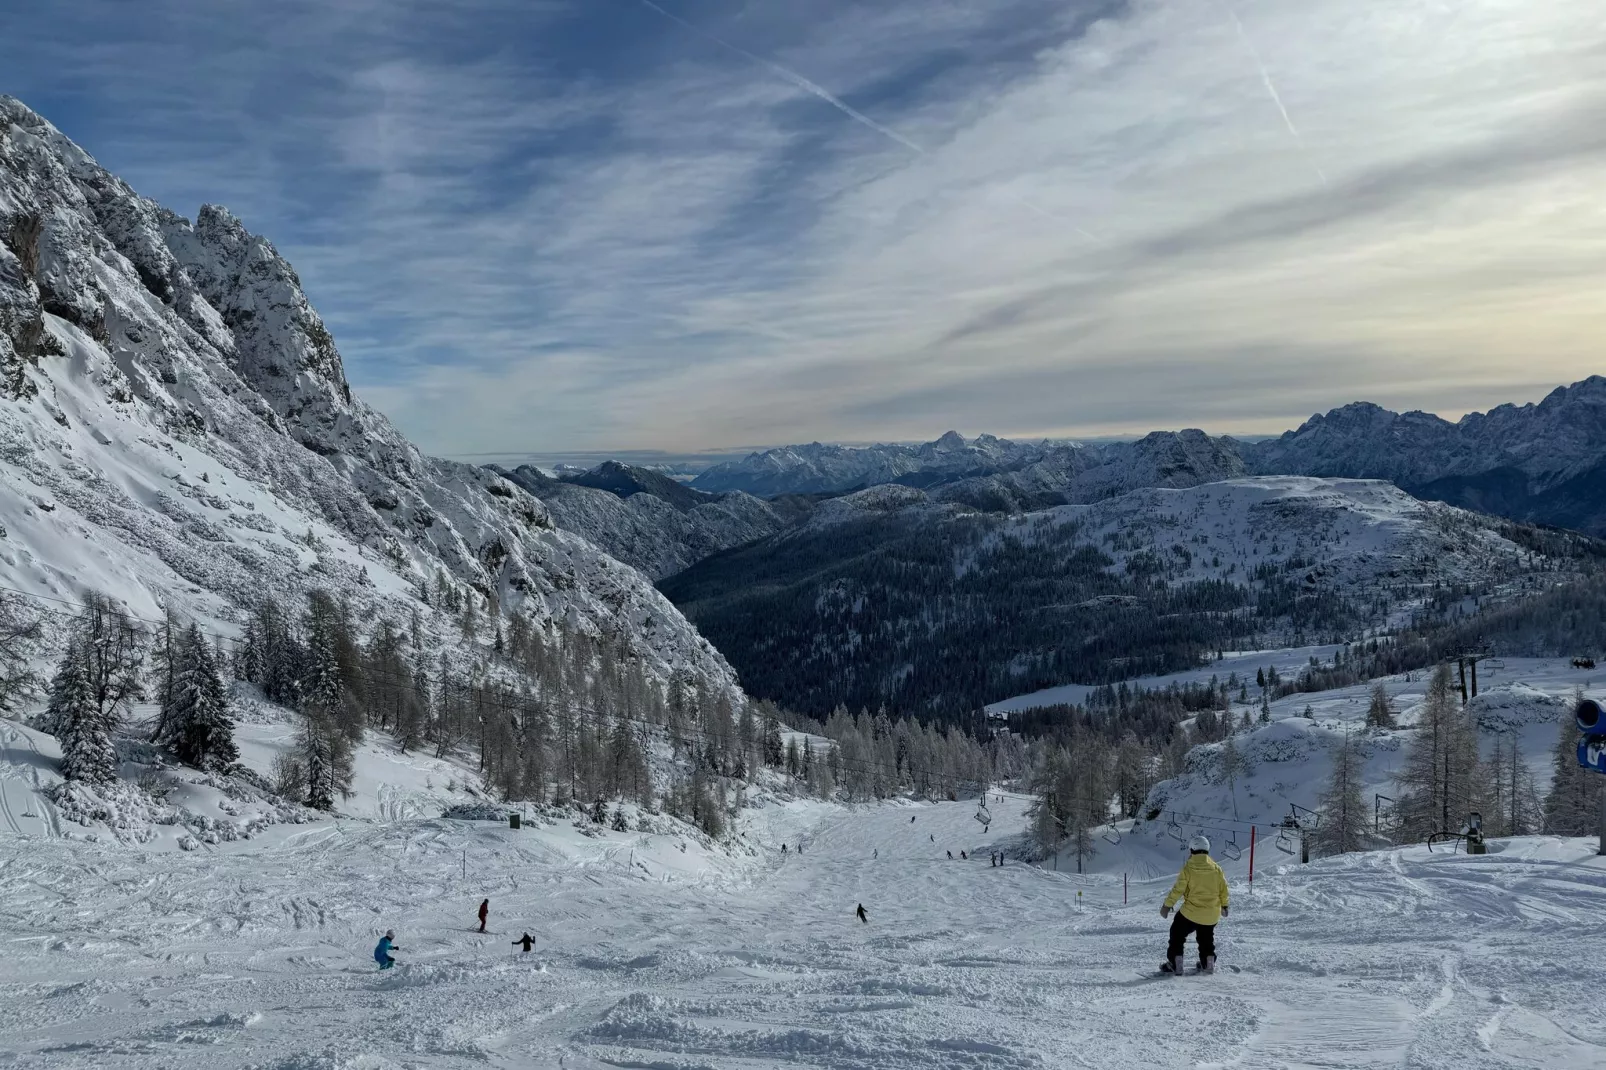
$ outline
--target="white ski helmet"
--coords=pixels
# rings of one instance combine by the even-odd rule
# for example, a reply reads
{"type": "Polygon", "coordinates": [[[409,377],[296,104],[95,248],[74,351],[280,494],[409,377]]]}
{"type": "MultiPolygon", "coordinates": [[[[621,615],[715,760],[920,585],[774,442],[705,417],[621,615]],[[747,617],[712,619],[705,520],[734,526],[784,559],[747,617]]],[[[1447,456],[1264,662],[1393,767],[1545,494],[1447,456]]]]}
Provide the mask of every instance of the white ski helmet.
{"type": "Polygon", "coordinates": [[[1203,852],[1208,853],[1211,849],[1209,839],[1201,833],[1192,838],[1187,845],[1190,852],[1203,852]]]}

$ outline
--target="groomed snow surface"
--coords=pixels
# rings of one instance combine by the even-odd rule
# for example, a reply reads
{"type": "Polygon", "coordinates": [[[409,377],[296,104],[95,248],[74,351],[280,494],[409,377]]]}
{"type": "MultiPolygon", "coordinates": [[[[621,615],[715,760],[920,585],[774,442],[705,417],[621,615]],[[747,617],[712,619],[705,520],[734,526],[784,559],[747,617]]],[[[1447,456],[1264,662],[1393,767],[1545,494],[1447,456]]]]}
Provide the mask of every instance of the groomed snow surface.
{"type": "Polygon", "coordinates": [[[989,832],[974,819],[975,802],[861,808],[780,802],[747,812],[737,850],[719,851],[679,838],[424,819],[287,826],[209,852],[155,853],[115,845],[0,833],[0,1065],[109,1068],[680,1067],[1006,1068],[1021,1067],[1602,1067],[1606,1062],[1597,1009],[1606,978],[1598,947],[1606,908],[1606,865],[1587,840],[1497,840],[1485,858],[1411,848],[1260,870],[1252,894],[1237,880],[1232,916],[1219,928],[1223,958],[1244,972],[1173,979],[1150,975],[1162,957],[1165,925],[1156,911],[1169,881],[1133,882],[1126,907],[1119,875],[1075,876],[985,858],[1024,834],[1026,799],[992,796],[989,832]],[[380,933],[395,928],[400,966],[382,974],[369,956],[380,933]],[[490,934],[475,933],[474,908],[490,897],[490,934]],[[537,950],[524,956],[510,943],[528,929],[537,950]]]}

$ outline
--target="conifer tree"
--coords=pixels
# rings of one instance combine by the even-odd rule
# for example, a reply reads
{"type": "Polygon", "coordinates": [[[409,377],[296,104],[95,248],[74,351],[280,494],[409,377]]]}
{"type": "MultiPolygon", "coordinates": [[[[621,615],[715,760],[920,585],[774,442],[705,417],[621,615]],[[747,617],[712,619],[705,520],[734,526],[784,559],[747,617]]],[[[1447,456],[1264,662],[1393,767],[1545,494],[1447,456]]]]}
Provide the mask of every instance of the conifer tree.
{"type": "Polygon", "coordinates": [[[52,685],[52,697],[45,724],[61,741],[63,753],[63,775],[70,779],[102,784],[115,777],[117,760],[112,738],[124,705],[142,695],[139,677],[142,655],[139,635],[130,619],[100,594],[91,594],[73,628],[73,635],[52,685]]]}
{"type": "Polygon", "coordinates": [[[90,684],[82,637],[74,637],[59,663],[52,682],[45,727],[60,740],[62,752],[62,774],[67,779],[93,784],[107,783],[116,776],[117,756],[106,725],[100,716],[90,684]]]}
{"type": "Polygon", "coordinates": [[[174,608],[170,605],[165,608],[163,622],[157,628],[152,651],[156,680],[156,698],[158,705],[158,717],[151,736],[153,741],[166,745],[170,733],[167,727],[174,705],[181,653],[180,649],[185,639],[184,632],[174,608]]]}
{"type": "Polygon", "coordinates": [[[1341,854],[1364,849],[1367,815],[1363,791],[1364,762],[1358,739],[1347,733],[1333,749],[1331,774],[1320,799],[1321,819],[1314,834],[1317,849],[1320,854],[1341,854]]]}
{"type": "Polygon", "coordinates": [[[163,720],[157,742],[172,749],[184,764],[212,771],[221,771],[238,760],[227,695],[210,646],[193,622],[173,646],[174,675],[173,692],[169,713],[163,720]]]}
{"type": "Polygon", "coordinates": [[[1398,726],[1387,690],[1382,683],[1376,683],[1372,690],[1365,722],[1368,727],[1378,729],[1392,729],[1398,726]]]}
{"type": "Polygon", "coordinates": [[[350,741],[326,714],[312,710],[304,716],[299,748],[307,782],[307,805],[320,810],[332,810],[337,796],[349,798],[353,773],[350,741]]]}
{"type": "Polygon", "coordinates": [[[1423,839],[1435,832],[1457,830],[1475,801],[1479,761],[1476,734],[1467,715],[1457,707],[1449,665],[1440,663],[1431,678],[1416,731],[1408,749],[1400,780],[1403,830],[1408,839],[1423,839]]]}
{"type": "Polygon", "coordinates": [[[309,591],[305,623],[307,654],[305,670],[299,687],[300,703],[303,709],[315,710],[342,731],[352,743],[360,742],[363,734],[363,718],[359,700],[360,686],[357,649],[347,615],[326,590],[309,591]]]}

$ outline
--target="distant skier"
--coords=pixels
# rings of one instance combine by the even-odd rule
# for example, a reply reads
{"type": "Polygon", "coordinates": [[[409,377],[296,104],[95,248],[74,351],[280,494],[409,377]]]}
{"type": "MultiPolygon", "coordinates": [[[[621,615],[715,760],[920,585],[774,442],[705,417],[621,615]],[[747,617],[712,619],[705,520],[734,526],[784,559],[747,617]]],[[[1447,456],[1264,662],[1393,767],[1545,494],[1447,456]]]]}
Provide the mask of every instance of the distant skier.
{"type": "Polygon", "coordinates": [[[990,864],[990,868],[996,868],[997,860],[996,852],[990,852],[989,858],[990,864]]]}
{"type": "Polygon", "coordinates": [[[489,909],[489,903],[488,899],[484,899],[478,908],[479,930],[480,933],[485,933],[489,909]]]}
{"type": "Polygon", "coordinates": [[[949,860],[953,860],[953,855],[951,849],[946,852],[949,860]]]}
{"type": "Polygon", "coordinates": [[[796,847],[796,853],[800,855],[802,854],[804,849],[804,845],[800,842],[796,847]]]}
{"type": "Polygon", "coordinates": [[[911,816],[911,823],[915,823],[916,818],[914,817],[916,816],[911,816]]]}
{"type": "Polygon", "coordinates": [[[514,946],[522,945],[523,951],[526,954],[530,952],[533,944],[533,939],[526,931],[521,938],[512,942],[514,946]]]}
{"type": "Polygon", "coordinates": [[[1190,854],[1161,910],[1162,918],[1167,917],[1178,900],[1183,901],[1170,930],[1166,962],[1161,967],[1163,972],[1182,974],[1184,945],[1189,933],[1197,934],[1200,973],[1213,973],[1215,968],[1214,928],[1221,918],[1229,914],[1229,890],[1223,871],[1209,855],[1210,845],[1207,837],[1198,834],[1188,843],[1190,854]]]}
{"type": "Polygon", "coordinates": [[[968,856],[964,850],[961,850],[960,856],[962,860],[968,860],[968,856]]]}
{"type": "Polygon", "coordinates": [[[878,847],[873,850],[873,859],[878,859],[878,847]]]}
{"type": "Polygon", "coordinates": [[[781,846],[781,852],[784,856],[787,852],[787,846],[784,842],[781,846]]]}
{"type": "Polygon", "coordinates": [[[934,831],[931,835],[931,842],[936,844],[937,840],[937,835],[934,831]]]}
{"type": "Polygon", "coordinates": [[[862,923],[867,924],[868,922],[867,913],[861,902],[857,907],[856,912],[857,917],[862,923]]]}
{"type": "Polygon", "coordinates": [[[374,958],[381,970],[389,969],[393,966],[395,961],[390,952],[400,950],[393,945],[394,935],[394,930],[387,930],[377,945],[374,951],[374,958]]]}

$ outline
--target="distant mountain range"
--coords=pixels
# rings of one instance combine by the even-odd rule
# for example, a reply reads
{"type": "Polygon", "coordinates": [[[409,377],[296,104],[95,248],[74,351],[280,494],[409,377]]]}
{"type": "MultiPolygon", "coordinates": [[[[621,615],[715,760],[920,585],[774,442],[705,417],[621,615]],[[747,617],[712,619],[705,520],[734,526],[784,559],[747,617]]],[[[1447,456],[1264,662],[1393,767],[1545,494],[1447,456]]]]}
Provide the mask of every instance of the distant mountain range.
{"type": "Polygon", "coordinates": [[[1505,405],[1452,422],[1424,412],[1395,413],[1369,403],[1354,403],[1314,417],[1279,437],[1251,442],[1192,430],[1153,433],[1138,441],[1104,444],[1018,443],[985,434],[971,441],[952,431],[929,443],[843,447],[816,443],[771,449],[707,469],[691,483],[697,489],[768,497],[780,494],[842,494],[884,483],[926,489],[936,498],[990,511],[1024,511],[1100,500],[1143,487],[1185,487],[1246,475],[1305,475],[1387,479],[1413,495],[1507,517],[1606,535],[1606,378],[1593,376],[1553,392],[1537,404],[1505,405]]]}

